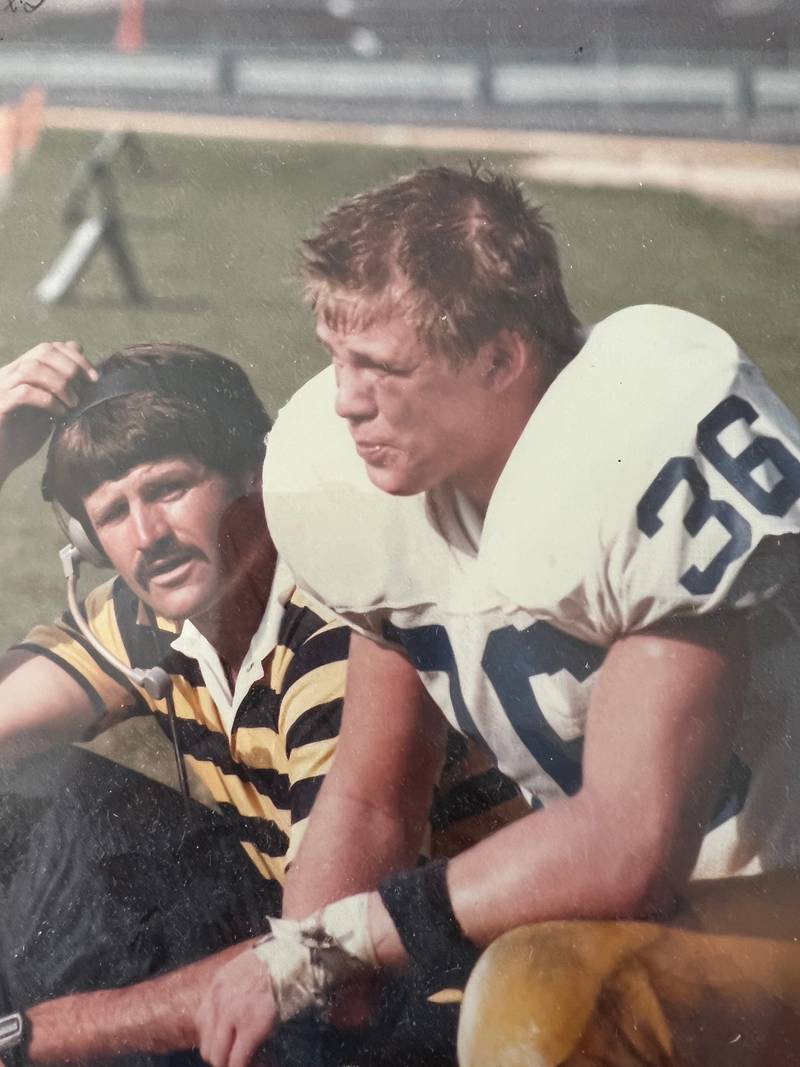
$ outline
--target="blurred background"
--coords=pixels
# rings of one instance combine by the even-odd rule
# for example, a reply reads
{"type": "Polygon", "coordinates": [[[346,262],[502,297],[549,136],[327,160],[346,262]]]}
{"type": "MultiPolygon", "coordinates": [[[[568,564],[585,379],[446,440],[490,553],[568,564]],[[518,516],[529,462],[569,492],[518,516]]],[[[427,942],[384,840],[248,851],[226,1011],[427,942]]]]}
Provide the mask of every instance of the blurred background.
{"type": "MultiPolygon", "coordinates": [[[[7,362],[40,340],[78,338],[95,360],[126,344],[151,339],[184,339],[230,354],[246,367],[273,412],[323,362],[293,274],[298,243],[337,199],[427,162],[485,163],[517,175],[557,229],[570,296],[583,320],[591,322],[626,304],[647,301],[680,305],[710,317],[735,335],[794,409],[800,411],[797,362],[800,190],[800,29],[797,0],[196,0],[3,0],[0,26],[0,362],[7,362]]],[[[33,622],[60,612],[64,589],[56,554],[61,538],[39,494],[40,465],[32,460],[2,490],[0,641],[19,639],[33,622]]]]}
{"type": "Polygon", "coordinates": [[[706,133],[796,140],[800,89],[800,22],[797,0],[261,0],[116,0],[3,0],[3,47],[0,59],[0,88],[7,90],[38,80],[59,103],[189,108],[214,112],[481,124],[545,128],[706,133]],[[119,52],[138,56],[136,61],[121,61],[119,52]]]}

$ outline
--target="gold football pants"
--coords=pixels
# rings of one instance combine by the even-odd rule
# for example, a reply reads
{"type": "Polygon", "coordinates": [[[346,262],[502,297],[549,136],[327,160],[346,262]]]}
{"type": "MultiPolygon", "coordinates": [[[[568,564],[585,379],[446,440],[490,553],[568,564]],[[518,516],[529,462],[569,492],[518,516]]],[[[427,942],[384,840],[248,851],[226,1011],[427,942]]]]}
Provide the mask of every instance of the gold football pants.
{"type": "Polygon", "coordinates": [[[800,873],[785,873],[693,884],[683,908],[669,925],[639,922],[562,921],[519,927],[500,938],[485,951],[472,973],[462,1003],[458,1039],[459,1067],[748,1067],[796,1067],[800,1062],[800,873]]]}

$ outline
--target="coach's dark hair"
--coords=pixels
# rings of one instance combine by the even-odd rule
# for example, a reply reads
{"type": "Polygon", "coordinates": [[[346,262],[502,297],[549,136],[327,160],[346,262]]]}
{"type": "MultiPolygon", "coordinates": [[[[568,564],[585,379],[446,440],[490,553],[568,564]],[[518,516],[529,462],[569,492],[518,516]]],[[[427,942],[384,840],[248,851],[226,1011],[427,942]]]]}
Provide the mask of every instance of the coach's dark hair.
{"type": "Polygon", "coordinates": [[[420,170],[389,185],[346,200],[326,215],[317,234],[304,241],[302,265],[308,299],[314,311],[332,328],[360,327],[401,312],[425,344],[445,354],[456,365],[470,361],[481,346],[504,329],[514,330],[527,341],[537,341],[556,372],[572,358],[582,345],[581,328],[564,291],[555,238],[539,209],[527,203],[517,182],[477,167],[465,172],[442,166],[420,170]]]}
{"type": "Polygon", "coordinates": [[[271,422],[246,373],[235,363],[215,353],[184,343],[149,343],[127,347],[96,365],[101,377],[142,367],[147,385],[141,390],[107,399],[83,412],[78,418],[57,424],[49,449],[45,481],[48,496],[57,501],[72,515],[82,517],[84,499],[105,481],[119,479],[136,466],[174,456],[190,456],[233,480],[261,468],[265,450],[264,439],[271,422]],[[149,384],[148,369],[160,386],[149,384]]]}

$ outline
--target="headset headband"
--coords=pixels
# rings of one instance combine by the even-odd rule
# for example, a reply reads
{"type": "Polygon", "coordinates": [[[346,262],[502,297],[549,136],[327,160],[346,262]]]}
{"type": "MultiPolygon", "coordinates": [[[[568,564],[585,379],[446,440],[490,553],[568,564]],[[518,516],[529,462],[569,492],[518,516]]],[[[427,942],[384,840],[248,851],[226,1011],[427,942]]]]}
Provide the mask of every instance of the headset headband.
{"type": "Polygon", "coordinates": [[[208,404],[212,400],[224,403],[233,401],[235,392],[224,364],[214,369],[213,376],[208,374],[209,366],[186,356],[180,360],[183,366],[141,366],[123,368],[101,376],[99,380],[82,387],[78,405],[71,409],[59,422],[61,426],[73,423],[89,410],[110,400],[140,392],[151,392],[167,397],[208,404]]]}
{"type": "MultiPolygon", "coordinates": [[[[42,497],[50,503],[53,499],[47,477],[50,466],[50,455],[59,430],[75,422],[91,409],[108,401],[136,393],[152,393],[172,399],[183,400],[208,408],[230,408],[232,417],[238,414],[242,382],[235,380],[232,368],[221,362],[212,368],[207,363],[186,355],[170,365],[124,367],[104,374],[98,380],[81,387],[78,404],[57,421],[48,448],[48,454],[41,486],[42,497]]],[[[266,414],[265,433],[271,428],[271,421],[266,414]]]]}

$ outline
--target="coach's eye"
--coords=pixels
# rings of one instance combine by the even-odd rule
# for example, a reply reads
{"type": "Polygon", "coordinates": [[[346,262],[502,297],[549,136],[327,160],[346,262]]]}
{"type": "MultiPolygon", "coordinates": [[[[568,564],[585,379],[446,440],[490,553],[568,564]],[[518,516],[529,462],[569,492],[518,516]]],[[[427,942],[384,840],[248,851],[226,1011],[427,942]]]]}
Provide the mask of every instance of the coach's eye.
{"type": "Polygon", "coordinates": [[[171,482],[166,482],[161,484],[158,489],[156,495],[158,499],[166,499],[166,500],[178,498],[188,487],[187,483],[180,481],[175,481],[171,482]]]}
{"type": "Polygon", "coordinates": [[[119,521],[124,517],[127,511],[127,506],[121,502],[111,506],[99,514],[93,521],[95,528],[109,525],[119,521]]]}

